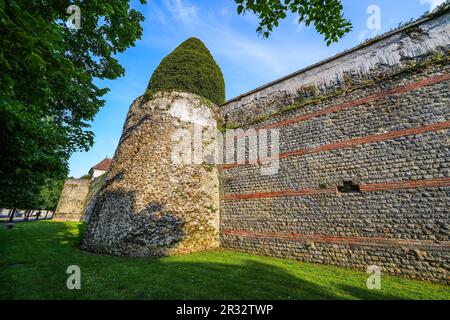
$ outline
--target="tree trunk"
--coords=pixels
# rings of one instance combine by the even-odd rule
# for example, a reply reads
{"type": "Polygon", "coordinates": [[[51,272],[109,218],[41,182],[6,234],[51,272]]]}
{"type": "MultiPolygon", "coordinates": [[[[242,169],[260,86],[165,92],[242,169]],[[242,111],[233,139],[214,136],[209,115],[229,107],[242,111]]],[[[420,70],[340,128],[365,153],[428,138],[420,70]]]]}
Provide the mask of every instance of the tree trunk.
{"type": "Polygon", "coordinates": [[[16,209],[17,208],[13,208],[12,213],[11,212],[9,222],[13,222],[14,216],[16,209]]]}
{"type": "Polygon", "coordinates": [[[26,216],[24,220],[24,221],[28,221],[29,219],[29,217],[32,211],[30,208],[29,210],[27,210],[26,216]]]}

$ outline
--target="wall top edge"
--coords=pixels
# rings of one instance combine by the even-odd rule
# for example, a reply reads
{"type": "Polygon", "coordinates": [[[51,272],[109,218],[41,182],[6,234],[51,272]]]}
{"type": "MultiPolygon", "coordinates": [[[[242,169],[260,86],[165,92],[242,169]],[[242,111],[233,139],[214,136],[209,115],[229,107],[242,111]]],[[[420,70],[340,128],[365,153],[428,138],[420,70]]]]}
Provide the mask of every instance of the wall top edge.
{"type": "Polygon", "coordinates": [[[230,104],[275,85],[298,76],[314,69],[332,62],[368,47],[374,47],[381,42],[395,36],[403,33],[411,28],[418,27],[431,21],[436,20],[445,16],[450,16],[450,12],[447,10],[436,14],[432,14],[401,27],[381,35],[371,40],[370,39],[362,43],[355,47],[346,50],[331,57],[306,67],[282,77],[235,97],[227,101],[219,107],[224,107],[230,104]]]}

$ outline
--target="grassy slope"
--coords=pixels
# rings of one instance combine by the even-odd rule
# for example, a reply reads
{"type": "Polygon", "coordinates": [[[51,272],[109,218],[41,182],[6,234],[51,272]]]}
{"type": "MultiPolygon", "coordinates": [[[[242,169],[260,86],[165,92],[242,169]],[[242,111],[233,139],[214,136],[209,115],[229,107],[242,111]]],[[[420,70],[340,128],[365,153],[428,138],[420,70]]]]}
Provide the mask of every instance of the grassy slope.
{"type": "Polygon", "coordinates": [[[79,233],[85,227],[79,223],[43,222],[18,223],[12,230],[6,230],[4,225],[0,225],[0,299],[7,299],[450,299],[450,291],[448,287],[394,277],[382,276],[382,290],[376,291],[365,289],[367,274],[330,266],[315,265],[288,260],[257,256],[221,250],[196,254],[151,260],[92,255],[78,249],[79,233]],[[66,290],[66,267],[73,264],[80,265],[82,286],[81,290],[66,290]]]}

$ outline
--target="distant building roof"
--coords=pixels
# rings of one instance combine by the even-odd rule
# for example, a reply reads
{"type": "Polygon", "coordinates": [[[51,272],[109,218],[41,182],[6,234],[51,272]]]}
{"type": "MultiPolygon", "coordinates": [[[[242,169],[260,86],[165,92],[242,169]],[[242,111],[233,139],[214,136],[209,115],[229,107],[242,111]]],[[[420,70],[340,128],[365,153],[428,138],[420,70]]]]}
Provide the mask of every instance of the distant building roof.
{"type": "Polygon", "coordinates": [[[112,161],[112,159],[108,158],[106,158],[91,168],[91,170],[93,169],[97,170],[108,171],[112,161]]]}

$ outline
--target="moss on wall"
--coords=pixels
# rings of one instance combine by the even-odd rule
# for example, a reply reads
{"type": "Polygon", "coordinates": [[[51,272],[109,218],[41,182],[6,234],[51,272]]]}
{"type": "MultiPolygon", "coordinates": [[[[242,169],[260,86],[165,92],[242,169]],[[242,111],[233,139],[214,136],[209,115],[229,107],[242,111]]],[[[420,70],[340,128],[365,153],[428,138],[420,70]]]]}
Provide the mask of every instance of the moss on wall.
{"type": "MultiPolygon", "coordinates": [[[[448,50],[444,49],[443,51],[432,51],[426,55],[419,61],[413,59],[405,63],[405,67],[398,71],[388,74],[383,74],[376,76],[372,75],[372,78],[368,79],[357,78],[344,74],[344,81],[342,87],[336,88],[327,92],[322,92],[313,86],[307,86],[300,88],[297,92],[297,96],[292,103],[285,105],[280,105],[278,110],[256,117],[250,121],[242,124],[230,123],[218,123],[218,129],[223,132],[229,129],[236,129],[259,124],[281,114],[311,105],[316,105],[337,97],[343,94],[370,87],[388,80],[396,76],[410,74],[431,65],[445,65],[450,61],[450,57],[448,54],[448,50]]],[[[284,99],[288,100],[289,96],[284,99]]]]}

